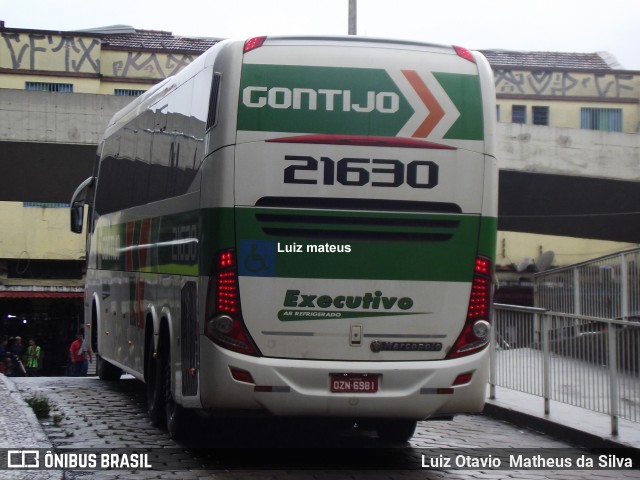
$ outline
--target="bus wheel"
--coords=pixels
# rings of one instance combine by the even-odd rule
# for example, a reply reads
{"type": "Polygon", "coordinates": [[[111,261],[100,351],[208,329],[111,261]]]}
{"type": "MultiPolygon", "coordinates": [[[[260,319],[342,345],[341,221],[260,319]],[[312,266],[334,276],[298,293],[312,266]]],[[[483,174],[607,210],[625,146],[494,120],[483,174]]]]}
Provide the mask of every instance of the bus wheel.
{"type": "Polygon", "coordinates": [[[375,430],[381,440],[391,442],[401,442],[403,443],[408,441],[413,437],[417,425],[417,421],[404,419],[385,419],[376,422],[375,430]]]}
{"type": "Polygon", "coordinates": [[[153,346],[152,344],[146,347],[148,366],[146,385],[147,412],[152,424],[154,427],[163,428],[165,425],[165,413],[163,383],[163,375],[162,362],[159,356],[154,355],[153,346]]]}
{"type": "MultiPolygon", "coordinates": [[[[187,413],[184,408],[176,403],[173,397],[171,385],[171,366],[169,361],[162,361],[164,373],[164,405],[165,409],[166,425],[170,438],[177,440],[184,438],[188,427],[187,413]]],[[[170,352],[167,350],[167,358],[170,358],[170,352]]]]}
{"type": "Polygon", "coordinates": [[[107,381],[116,381],[120,379],[122,372],[122,370],[105,360],[98,354],[96,354],[96,372],[100,380],[107,381]]]}

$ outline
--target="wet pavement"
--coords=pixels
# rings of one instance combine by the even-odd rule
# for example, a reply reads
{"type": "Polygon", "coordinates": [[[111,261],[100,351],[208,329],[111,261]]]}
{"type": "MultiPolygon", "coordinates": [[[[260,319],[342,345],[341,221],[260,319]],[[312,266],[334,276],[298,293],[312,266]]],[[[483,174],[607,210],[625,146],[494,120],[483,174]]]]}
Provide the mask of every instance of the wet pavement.
{"type": "Polygon", "coordinates": [[[541,415],[542,398],[527,399],[505,389],[498,389],[497,399],[487,405],[491,415],[460,415],[449,421],[421,422],[412,440],[406,445],[384,444],[374,433],[360,429],[346,429],[331,433],[321,424],[287,422],[279,420],[236,420],[229,422],[202,420],[195,423],[190,441],[176,443],[164,431],[152,427],[146,416],[144,386],[130,377],[114,383],[102,382],[95,377],[77,378],[64,377],[8,378],[0,375],[0,395],[5,398],[0,411],[0,447],[60,451],[117,452],[149,452],[154,469],[92,470],[79,469],[0,471],[0,478],[36,478],[55,479],[105,478],[257,479],[290,480],[359,478],[376,479],[516,479],[640,478],[640,471],[626,468],[618,470],[538,469],[525,468],[491,469],[486,463],[478,466],[479,461],[497,461],[506,455],[523,453],[526,460],[538,452],[548,456],[550,452],[565,458],[590,452],[575,446],[594,448],[618,446],[621,458],[637,454],[636,430],[622,423],[620,438],[612,438],[601,425],[603,419],[576,414],[577,425],[562,425],[570,422],[571,413],[552,404],[552,419],[541,415]],[[44,396],[53,407],[49,417],[39,421],[24,400],[36,395],[44,396]],[[454,464],[459,454],[472,460],[462,468],[454,464]],[[577,439],[567,440],[568,427],[578,433],[577,439]]]}

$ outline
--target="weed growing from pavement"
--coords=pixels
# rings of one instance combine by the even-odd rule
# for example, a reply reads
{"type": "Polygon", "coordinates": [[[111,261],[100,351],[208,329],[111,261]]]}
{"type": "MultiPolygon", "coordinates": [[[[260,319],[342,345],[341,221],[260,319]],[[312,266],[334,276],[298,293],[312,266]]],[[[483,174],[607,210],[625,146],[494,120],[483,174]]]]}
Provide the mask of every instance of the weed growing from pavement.
{"type": "Polygon", "coordinates": [[[38,419],[44,419],[49,417],[53,404],[46,396],[40,394],[36,394],[26,399],[26,403],[31,407],[35,414],[38,419]]]}
{"type": "Polygon", "coordinates": [[[57,413],[52,416],[53,424],[54,427],[60,427],[61,425],[61,423],[64,418],[64,413],[57,413]]]}

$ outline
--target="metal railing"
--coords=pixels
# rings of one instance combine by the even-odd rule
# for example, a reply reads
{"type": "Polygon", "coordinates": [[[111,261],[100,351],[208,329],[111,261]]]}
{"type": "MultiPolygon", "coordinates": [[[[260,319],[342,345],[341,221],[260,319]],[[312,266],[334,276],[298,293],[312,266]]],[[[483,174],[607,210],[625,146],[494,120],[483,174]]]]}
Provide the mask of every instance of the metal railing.
{"type": "Polygon", "coordinates": [[[640,248],[634,248],[581,263],[539,273],[534,276],[535,298],[535,306],[553,311],[604,318],[628,320],[637,320],[640,315],[640,248]]]}
{"type": "Polygon", "coordinates": [[[552,400],[606,414],[611,417],[611,434],[618,435],[618,418],[640,422],[640,324],[636,321],[611,319],[551,311],[547,309],[494,304],[491,354],[490,387],[490,397],[495,399],[495,385],[543,397],[545,413],[549,415],[552,400]]]}

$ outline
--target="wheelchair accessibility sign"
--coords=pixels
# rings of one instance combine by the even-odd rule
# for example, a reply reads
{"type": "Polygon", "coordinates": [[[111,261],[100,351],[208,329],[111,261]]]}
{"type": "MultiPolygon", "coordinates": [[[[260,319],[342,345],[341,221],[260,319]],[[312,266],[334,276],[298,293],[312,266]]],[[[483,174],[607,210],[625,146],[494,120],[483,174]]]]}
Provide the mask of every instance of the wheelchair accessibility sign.
{"type": "Polygon", "coordinates": [[[245,276],[250,276],[271,277],[275,276],[276,250],[276,242],[272,241],[256,240],[241,240],[239,248],[238,265],[239,274],[245,276]]]}

